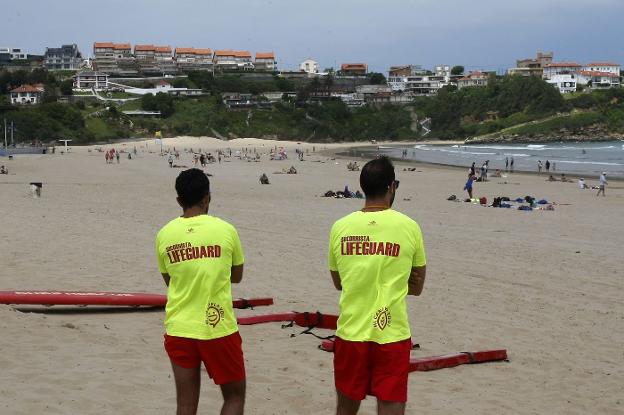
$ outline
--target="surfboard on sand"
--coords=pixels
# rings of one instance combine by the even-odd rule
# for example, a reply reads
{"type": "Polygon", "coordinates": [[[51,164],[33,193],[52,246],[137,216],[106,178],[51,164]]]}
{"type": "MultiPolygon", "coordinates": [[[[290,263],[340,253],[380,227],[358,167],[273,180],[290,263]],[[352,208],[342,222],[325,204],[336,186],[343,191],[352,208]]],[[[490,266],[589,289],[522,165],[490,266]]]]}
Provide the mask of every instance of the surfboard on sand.
{"type": "MultiPolygon", "coordinates": [[[[75,306],[144,306],[165,307],[167,300],[167,295],[144,293],[103,292],[95,291],[86,292],[66,291],[0,291],[0,304],[21,305],[39,305],[52,306],[56,305],[75,306]]],[[[237,299],[233,300],[233,304],[234,308],[248,308],[256,306],[266,306],[274,304],[272,298],[253,298],[249,299],[237,299]]]]}

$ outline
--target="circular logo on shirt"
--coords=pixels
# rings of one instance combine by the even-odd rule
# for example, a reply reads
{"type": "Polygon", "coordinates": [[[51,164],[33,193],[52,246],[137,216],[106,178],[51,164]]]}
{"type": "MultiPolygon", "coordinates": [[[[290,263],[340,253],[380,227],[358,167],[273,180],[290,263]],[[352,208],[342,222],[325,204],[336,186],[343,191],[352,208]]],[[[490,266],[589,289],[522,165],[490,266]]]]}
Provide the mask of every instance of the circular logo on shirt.
{"type": "Polygon", "coordinates": [[[373,327],[383,331],[385,328],[391,324],[391,315],[387,307],[378,309],[373,319],[373,327]]]}
{"type": "Polygon", "coordinates": [[[213,328],[220,323],[224,316],[224,312],[223,308],[219,305],[214,303],[209,303],[206,312],[206,324],[211,325],[213,328]]]}

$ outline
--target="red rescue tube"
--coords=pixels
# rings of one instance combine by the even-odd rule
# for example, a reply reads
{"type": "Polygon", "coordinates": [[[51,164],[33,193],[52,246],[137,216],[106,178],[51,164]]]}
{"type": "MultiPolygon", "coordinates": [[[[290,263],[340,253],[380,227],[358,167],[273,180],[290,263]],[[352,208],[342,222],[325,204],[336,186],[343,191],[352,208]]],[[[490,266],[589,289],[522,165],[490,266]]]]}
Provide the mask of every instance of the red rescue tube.
{"type": "MultiPolygon", "coordinates": [[[[88,292],[58,291],[0,291],[0,304],[25,305],[73,305],[78,306],[82,305],[105,306],[165,306],[167,301],[166,295],[143,293],[100,292],[96,291],[88,292]]],[[[244,308],[269,305],[273,304],[273,298],[254,298],[250,299],[234,299],[233,304],[234,308],[244,308]]]]}
{"type": "Polygon", "coordinates": [[[417,371],[428,371],[454,367],[459,365],[506,360],[507,358],[507,352],[504,348],[499,350],[492,350],[473,352],[466,352],[439,356],[435,356],[420,358],[412,358],[410,361],[410,372],[417,371]]]}

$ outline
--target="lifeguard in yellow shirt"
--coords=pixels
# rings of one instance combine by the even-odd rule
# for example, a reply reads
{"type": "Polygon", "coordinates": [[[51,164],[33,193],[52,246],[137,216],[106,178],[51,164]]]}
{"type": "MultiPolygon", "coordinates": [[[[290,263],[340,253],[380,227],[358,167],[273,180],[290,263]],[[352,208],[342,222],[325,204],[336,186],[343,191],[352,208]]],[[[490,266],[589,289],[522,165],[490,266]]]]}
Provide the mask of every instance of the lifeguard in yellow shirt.
{"type": "Polygon", "coordinates": [[[242,281],[244,257],[239,237],[234,227],[221,219],[208,215],[210,200],[210,183],[205,173],[198,169],[190,169],[180,173],[176,180],[177,200],[183,211],[183,215],[171,221],[160,230],[156,239],[156,251],[159,269],[168,287],[168,298],[164,323],[166,331],[164,345],[172,364],[177,394],[177,415],[196,414],[200,392],[200,367],[202,362],[215,384],[220,385],[224,399],[221,414],[236,415],[243,414],[245,398],[246,380],[242,343],[232,305],[231,283],[238,283],[242,281]]]}
{"type": "Polygon", "coordinates": [[[360,185],[366,197],[364,207],[338,220],[333,226],[330,233],[328,263],[334,285],[341,292],[340,313],[337,326],[334,361],[334,375],[338,397],[336,414],[350,415],[358,413],[361,401],[369,394],[377,397],[379,415],[404,414],[407,397],[407,385],[411,345],[411,335],[405,300],[407,295],[421,295],[426,273],[426,260],[421,230],[415,221],[391,208],[399,185],[395,177],[394,166],[386,156],[368,162],[361,171],[360,185]]]}

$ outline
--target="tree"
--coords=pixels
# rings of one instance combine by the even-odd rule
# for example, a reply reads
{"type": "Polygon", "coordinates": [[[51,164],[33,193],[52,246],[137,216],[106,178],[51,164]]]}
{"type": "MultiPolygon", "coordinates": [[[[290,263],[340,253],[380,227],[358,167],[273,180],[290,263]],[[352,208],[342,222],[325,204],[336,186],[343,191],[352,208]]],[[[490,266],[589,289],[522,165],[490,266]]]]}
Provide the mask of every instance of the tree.
{"type": "Polygon", "coordinates": [[[73,81],[71,78],[64,81],[60,84],[60,90],[62,95],[66,95],[66,96],[74,94],[73,93],[73,81]]]}
{"type": "Polygon", "coordinates": [[[381,73],[375,73],[377,72],[373,73],[369,73],[369,80],[371,84],[378,85],[385,84],[386,80],[385,76],[381,73]]]}
{"type": "Polygon", "coordinates": [[[453,66],[451,70],[451,75],[461,75],[463,74],[465,70],[464,66],[458,65],[454,66],[453,66]]]}
{"type": "Polygon", "coordinates": [[[150,111],[160,111],[161,115],[166,118],[173,114],[175,110],[174,99],[173,97],[166,93],[159,92],[155,96],[151,94],[147,94],[142,97],[141,102],[141,106],[143,110],[150,111]]]}

